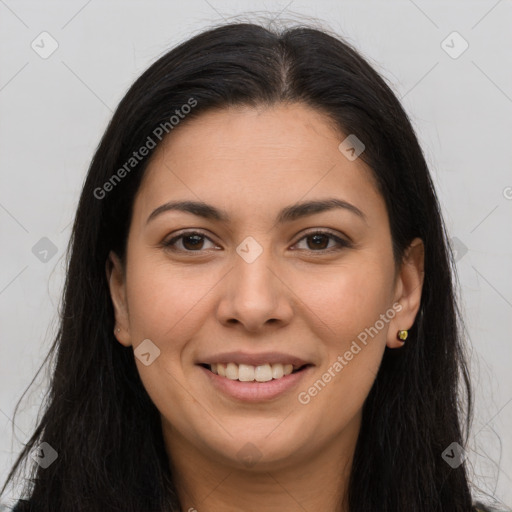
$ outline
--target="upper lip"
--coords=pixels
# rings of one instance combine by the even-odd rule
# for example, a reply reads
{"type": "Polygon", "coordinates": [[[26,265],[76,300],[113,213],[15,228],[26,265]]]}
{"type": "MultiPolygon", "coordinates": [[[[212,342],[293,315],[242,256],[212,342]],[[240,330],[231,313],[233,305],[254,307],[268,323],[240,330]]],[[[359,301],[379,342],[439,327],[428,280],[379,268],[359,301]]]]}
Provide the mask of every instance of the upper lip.
{"type": "Polygon", "coordinates": [[[255,366],[263,365],[267,363],[272,364],[282,363],[283,365],[288,364],[292,364],[295,370],[296,369],[311,363],[293,355],[277,352],[271,352],[255,353],[253,354],[237,351],[233,352],[227,352],[205,357],[199,364],[231,363],[234,363],[238,365],[245,364],[255,366]]]}

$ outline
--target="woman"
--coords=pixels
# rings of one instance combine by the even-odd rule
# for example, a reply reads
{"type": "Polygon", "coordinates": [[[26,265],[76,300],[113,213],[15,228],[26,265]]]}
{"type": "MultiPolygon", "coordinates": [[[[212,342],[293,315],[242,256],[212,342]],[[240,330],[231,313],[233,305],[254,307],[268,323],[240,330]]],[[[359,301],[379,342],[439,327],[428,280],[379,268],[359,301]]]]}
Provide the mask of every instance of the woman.
{"type": "Polygon", "coordinates": [[[279,510],[459,512],[482,509],[472,501],[463,450],[471,420],[472,400],[452,281],[453,262],[428,167],[406,114],[385,82],[358,53],[339,38],[311,28],[294,28],[279,34],[253,24],[230,24],[199,34],[161,57],[135,82],[121,102],[95,154],[83,188],[72,234],[60,329],[51,351],[56,358],[45,414],[9,476],[8,482],[31,455],[33,481],[16,511],[179,511],[279,510]],[[459,381],[465,386],[465,396],[458,396],[459,381]]]}

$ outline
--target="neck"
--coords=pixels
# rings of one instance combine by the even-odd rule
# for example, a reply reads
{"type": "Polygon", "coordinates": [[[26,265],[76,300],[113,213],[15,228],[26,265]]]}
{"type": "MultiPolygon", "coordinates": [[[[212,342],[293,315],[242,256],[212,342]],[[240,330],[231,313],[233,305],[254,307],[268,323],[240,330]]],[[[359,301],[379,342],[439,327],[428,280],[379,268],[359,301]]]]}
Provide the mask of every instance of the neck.
{"type": "Polygon", "coordinates": [[[206,456],[167,424],[163,424],[163,432],[174,480],[183,512],[225,512],[245,510],[257,510],[261,512],[303,512],[307,510],[321,510],[325,512],[348,512],[347,493],[354,452],[360,425],[360,415],[357,415],[337,437],[299,462],[287,463],[258,464],[248,468],[235,463],[229,464],[219,462],[218,458],[206,456]]]}

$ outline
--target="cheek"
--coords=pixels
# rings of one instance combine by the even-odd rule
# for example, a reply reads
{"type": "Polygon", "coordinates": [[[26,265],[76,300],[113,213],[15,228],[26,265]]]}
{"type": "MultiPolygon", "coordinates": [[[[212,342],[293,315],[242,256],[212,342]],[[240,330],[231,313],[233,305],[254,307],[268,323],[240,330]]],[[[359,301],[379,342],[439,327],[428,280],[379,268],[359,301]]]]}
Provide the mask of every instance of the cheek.
{"type": "Polygon", "coordinates": [[[336,278],[324,283],[309,294],[307,303],[322,321],[317,323],[323,346],[324,361],[317,374],[309,382],[305,382],[299,398],[311,417],[321,417],[322,421],[314,425],[315,431],[320,437],[334,435],[351,422],[362,408],[376,377],[383,355],[388,324],[381,329],[371,330],[388,309],[386,283],[375,273],[372,278],[368,273],[347,272],[337,274],[336,278]]]}
{"type": "Polygon", "coordinates": [[[157,340],[164,346],[168,345],[170,339],[178,340],[188,337],[190,329],[199,326],[198,317],[201,313],[201,303],[206,297],[212,285],[207,278],[203,279],[196,270],[192,276],[192,270],[173,268],[168,264],[141,258],[129,271],[130,278],[127,283],[127,291],[131,331],[136,336],[141,336],[157,340]]]}
{"type": "Polygon", "coordinates": [[[314,312],[318,338],[322,340],[324,356],[320,379],[310,383],[315,389],[309,388],[314,396],[315,407],[319,407],[328,415],[335,415],[338,421],[351,417],[362,405],[375,379],[384,351],[389,323],[382,320],[381,314],[385,316],[390,307],[389,300],[391,282],[385,267],[367,262],[363,265],[347,265],[330,271],[329,279],[312,278],[308,280],[309,286],[302,289],[298,294],[306,298],[305,303],[308,309],[314,312]],[[334,404],[340,408],[331,408],[334,404]],[[341,409],[343,414],[339,416],[341,409]]]}
{"type": "Polygon", "coordinates": [[[193,410],[201,410],[192,393],[183,385],[188,369],[183,367],[184,355],[187,348],[187,342],[194,337],[204,322],[205,308],[205,297],[212,286],[205,276],[192,278],[192,269],[183,271],[167,263],[157,262],[150,258],[133,258],[134,264],[128,268],[127,290],[130,321],[130,333],[134,346],[148,338],[160,349],[160,354],[150,365],[146,366],[136,359],[137,368],[145,389],[160,413],[179,430],[186,431],[188,426],[182,413],[184,404],[190,403],[193,410]],[[183,404],[176,408],[171,404],[183,404]]]}
{"type": "Polygon", "coordinates": [[[325,273],[313,275],[297,280],[295,288],[309,310],[315,313],[322,335],[322,339],[326,341],[330,347],[342,350],[365,329],[373,325],[390,306],[389,301],[391,282],[384,267],[377,265],[367,264],[352,264],[348,263],[342,267],[331,268],[325,273]]]}

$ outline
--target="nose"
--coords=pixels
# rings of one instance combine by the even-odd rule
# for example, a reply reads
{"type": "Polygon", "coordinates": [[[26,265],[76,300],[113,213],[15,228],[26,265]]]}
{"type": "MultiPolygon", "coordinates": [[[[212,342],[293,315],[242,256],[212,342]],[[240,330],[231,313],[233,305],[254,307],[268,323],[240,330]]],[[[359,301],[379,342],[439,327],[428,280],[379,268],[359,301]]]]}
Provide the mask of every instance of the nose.
{"type": "Polygon", "coordinates": [[[289,324],[293,314],[293,292],[286,283],[284,273],[279,271],[279,267],[272,259],[271,249],[265,248],[262,252],[254,261],[250,262],[235,254],[233,266],[223,280],[221,291],[222,296],[217,309],[217,315],[220,322],[227,327],[234,325],[241,325],[246,331],[255,332],[267,329],[272,326],[281,327],[289,324]]]}

